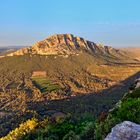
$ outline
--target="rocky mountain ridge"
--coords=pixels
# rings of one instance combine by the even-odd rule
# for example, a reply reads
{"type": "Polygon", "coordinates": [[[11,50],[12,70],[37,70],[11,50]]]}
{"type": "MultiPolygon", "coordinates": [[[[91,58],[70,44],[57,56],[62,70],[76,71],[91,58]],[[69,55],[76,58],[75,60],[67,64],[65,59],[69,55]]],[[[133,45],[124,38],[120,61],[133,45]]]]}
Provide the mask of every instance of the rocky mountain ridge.
{"type": "Polygon", "coordinates": [[[84,50],[91,52],[94,54],[109,55],[114,55],[112,56],[118,55],[122,56],[126,54],[124,52],[117,49],[115,49],[111,47],[107,46],[102,46],[104,45],[93,43],[95,42],[88,41],[80,37],[75,37],[71,34],[57,34],[52,36],[51,36],[44,40],[36,43],[30,47],[24,48],[18,50],[13,53],[7,54],[6,56],[22,55],[27,54],[31,54],[48,55],[65,55],[76,54],[84,50]]]}

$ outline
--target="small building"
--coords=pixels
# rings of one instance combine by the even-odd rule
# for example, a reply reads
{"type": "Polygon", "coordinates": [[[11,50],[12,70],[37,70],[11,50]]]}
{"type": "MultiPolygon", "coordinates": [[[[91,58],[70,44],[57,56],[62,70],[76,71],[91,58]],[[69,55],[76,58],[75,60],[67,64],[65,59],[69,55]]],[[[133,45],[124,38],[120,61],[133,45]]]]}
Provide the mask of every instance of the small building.
{"type": "Polygon", "coordinates": [[[46,71],[33,71],[32,73],[32,77],[46,77],[47,74],[46,71]]]}

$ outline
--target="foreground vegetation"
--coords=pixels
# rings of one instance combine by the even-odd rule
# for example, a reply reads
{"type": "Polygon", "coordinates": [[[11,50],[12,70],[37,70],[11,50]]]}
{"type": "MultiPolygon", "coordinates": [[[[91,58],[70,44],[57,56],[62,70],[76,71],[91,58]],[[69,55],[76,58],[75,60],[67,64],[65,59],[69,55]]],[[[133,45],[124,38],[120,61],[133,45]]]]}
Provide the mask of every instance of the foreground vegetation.
{"type": "Polygon", "coordinates": [[[134,93],[129,93],[124,96],[122,100],[117,103],[115,107],[111,110],[110,111],[107,116],[106,118],[106,115],[102,113],[97,119],[94,118],[92,114],[86,114],[78,118],[75,118],[71,116],[66,117],[68,118],[57,120],[58,121],[53,121],[47,118],[41,121],[37,120],[38,119],[33,118],[20,125],[19,127],[12,131],[5,137],[1,138],[0,140],[19,140],[17,139],[26,140],[62,140],[60,139],[67,140],[86,140],[84,139],[93,140],[100,140],[104,139],[106,135],[110,132],[112,127],[121,122],[127,120],[140,124],[140,88],[139,88],[132,92],[134,93]]]}

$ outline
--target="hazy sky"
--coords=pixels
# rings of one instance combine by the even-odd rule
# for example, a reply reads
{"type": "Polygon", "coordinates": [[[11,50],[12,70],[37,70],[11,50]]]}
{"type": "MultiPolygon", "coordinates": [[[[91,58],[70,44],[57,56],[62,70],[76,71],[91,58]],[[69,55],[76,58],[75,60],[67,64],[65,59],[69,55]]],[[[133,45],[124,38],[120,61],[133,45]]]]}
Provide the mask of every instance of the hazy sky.
{"type": "Polygon", "coordinates": [[[140,0],[1,0],[0,3],[0,46],[13,45],[30,45],[40,40],[47,38],[47,36],[58,33],[71,33],[77,36],[83,37],[89,40],[107,45],[118,46],[140,46],[140,0]]]}

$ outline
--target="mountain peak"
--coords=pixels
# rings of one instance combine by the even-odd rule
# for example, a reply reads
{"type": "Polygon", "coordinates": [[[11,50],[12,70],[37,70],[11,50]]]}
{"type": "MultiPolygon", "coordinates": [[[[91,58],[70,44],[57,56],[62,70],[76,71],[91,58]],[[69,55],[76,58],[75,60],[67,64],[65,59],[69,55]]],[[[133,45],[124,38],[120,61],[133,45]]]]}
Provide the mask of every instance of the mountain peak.
{"type": "Polygon", "coordinates": [[[88,41],[83,38],[79,37],[75,37],[74,35],[70,34],[57,34],[50,36],[42,41],[40,41],[31,46],[32,47],[24,48],[20,49],[13,53],[8,54],[7,56],[19,55],[30,54],[48,55],[65,55],[76,54],[84,50],[91,52],[91,53],[104,55],[104,54],[108,55],[112,54],[119,53],[119,50],[117,50],[111,47],[106,46],[99,44],[93,43],[95,42],[88,41]]]}
{"type": "Polygon", "coordinates": [[[41,45],[52,48],[58,47],[62,47],[62,49],[65,45],[65,49],[70,49],[68,50],[76,49],[80,47],[86,47],[88,46],[87,41],[80,37],[74,37],[74,35],[70,34],[57,34],[50,36],[46,39],[37,43],[33,45],[33,47],[37,45],[39,47],[41,45]]]}

